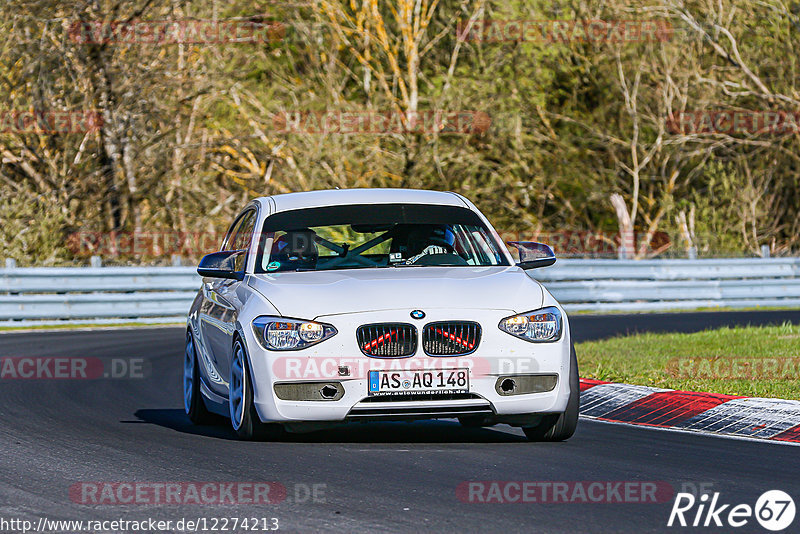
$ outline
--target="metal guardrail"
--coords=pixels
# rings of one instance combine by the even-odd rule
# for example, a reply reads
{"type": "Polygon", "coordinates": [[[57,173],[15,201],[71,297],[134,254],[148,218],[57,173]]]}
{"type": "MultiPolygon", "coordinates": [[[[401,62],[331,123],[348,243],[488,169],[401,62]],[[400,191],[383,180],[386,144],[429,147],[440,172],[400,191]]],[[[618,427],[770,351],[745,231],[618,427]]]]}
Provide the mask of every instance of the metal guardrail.
{"type": "Polygon", "coordinates": [[[530,272],[570,311],[649,311],[673,309],[693,309],[709,307],[800,307],[800,258],[783,258],[765,259],[750,259],[654,260],[561,260],[553,267],[530,272]]]}
{"type": "Polygon", "coordinates": [[[183,321],[202,282],[194,267],[100,267],[96,268],[22,268],[0,269],[0,325],[11,325],[35,321],[68,321],[97,323],[126,321],[163,322],[183,321]]]}
{"type": "MultiPolygon", "coordinates": [[[[529,272],[538,280],[570,311],[640,311],[710,307],[754,307],[763,306],[800,307],[800,258],[761,259],[647,260],[560,260],[555,266],[529,272]]],[[[101,267],[97,268],[0,268],[0,325],[64,321],[103,323],[127,320],[150,322],[183,320],[201,282],[194,267],[101,267]]]]}

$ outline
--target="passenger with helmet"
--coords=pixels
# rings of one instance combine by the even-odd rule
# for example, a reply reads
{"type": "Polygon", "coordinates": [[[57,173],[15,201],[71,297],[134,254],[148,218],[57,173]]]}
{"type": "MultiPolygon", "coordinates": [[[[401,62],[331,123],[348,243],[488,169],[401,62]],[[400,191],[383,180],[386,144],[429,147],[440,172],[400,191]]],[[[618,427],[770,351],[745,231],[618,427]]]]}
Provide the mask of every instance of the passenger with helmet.
{"type": "Polygon", "coordinates": [[[298,230],[290,230],[273,241],[270,257],[270,264],[279,263],[273,270],[315,269],[319,255],[316,240],[316,233],[308,228],[298,230]]]}
{"type": "Polygon", "coordinates": [[[411,256],[404,263],[408,265],[464,265],[468,263],[456,253],[456,237],[449,225],[428,225],[411,230],[408,237],[408,251],[411,256]]]}

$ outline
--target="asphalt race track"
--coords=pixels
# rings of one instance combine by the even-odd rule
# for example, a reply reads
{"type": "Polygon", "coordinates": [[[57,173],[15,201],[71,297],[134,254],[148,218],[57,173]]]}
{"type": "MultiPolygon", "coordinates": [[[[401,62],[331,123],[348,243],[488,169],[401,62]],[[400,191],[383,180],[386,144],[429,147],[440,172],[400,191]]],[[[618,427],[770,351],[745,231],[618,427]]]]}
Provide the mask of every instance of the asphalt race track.
{"type": "MultiPolygon", "coordinates": [[[[521,431],[503,425],[489,429],[466,429],[454,422],[355,424],[335,430],[291,436],[280,442],[238,442],[226,426],[193,427],[183,414],[181,392],[183,328],[152,328],[148,329],[21,333],[0,335],[0,357],[43,357],[144,358],[144,379],[55,380],[2,379],[0,442],[0,517],[66,519],[160,519],[244,517],[277,517],[282,531],[377,532],[650,532],[675,531],[711,532],[731,529],[665,527],[673,499],[660,503],[477,503],[460,501],[455,489],[464,481],[515,481],[586,482],[654,481],[676,490],[703,486],[721,494],[720,503],[753,505],[760,494],[777,488],[797,497],[800,493],[797,469],[800,450],[795,446],[678,433],[582,420],[575,436],[566,443],[542,444],[526,442],[521,431]],[[190,482],[273,481],[287,488],[287,500],[268,505],[131,504],[81,505],[70,498],[71,485],[92,482],[190,482]],[[317,499],[308,495],[312,487],[318,488],[317,499]]],[[[577,341],[637,331],[692,331],[729,324],[800,323],[800,312],[775,311],[616,316],[573,316],[570,321],[577,341]]],[[[765,532],[752,518],[742,532],[765,532]]]]}

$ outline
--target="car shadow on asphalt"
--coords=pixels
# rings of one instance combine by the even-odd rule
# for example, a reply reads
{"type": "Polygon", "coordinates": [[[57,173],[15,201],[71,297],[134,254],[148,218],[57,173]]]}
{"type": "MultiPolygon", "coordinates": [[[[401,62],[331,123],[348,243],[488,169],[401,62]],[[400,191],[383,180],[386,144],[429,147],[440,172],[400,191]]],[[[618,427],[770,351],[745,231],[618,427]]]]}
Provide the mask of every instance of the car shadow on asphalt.
{"type": "Polygon", "coordinates": [[[212,437],[222,439],[233,440],[237,439],[231,428],[228,420],[220,416],[211,415],[215,423],[208,425],[196,425],[191,422],[182,409],[139,409],[133,414],[138,420],[125,420],[120,422],[126,424],[147,423],[171,429],[182,433],[212,437]]]}
{"type": "MultiPolygon", "coordinates": [[[[268,440],[289,443],[371,443],[375,444],[426,443],[450,444],[455,443],[511,443],[528,441],[521,433],[511,433],[508,426],[500,425],[496,427],[474,428],[462,427],[456,420],[428,420],[409,422],[381,422],[349,423],[333,428],[301,433],[285,433],[281,438],[268,440]]],[[[149,423],[170,429],[178,432],[227,440],[237,439],[227,419],[219,417],[215,425],[193,425],[182,409],[139,409],[134,414],[138,421],[121,421],[125,423],[149,423]]]]}

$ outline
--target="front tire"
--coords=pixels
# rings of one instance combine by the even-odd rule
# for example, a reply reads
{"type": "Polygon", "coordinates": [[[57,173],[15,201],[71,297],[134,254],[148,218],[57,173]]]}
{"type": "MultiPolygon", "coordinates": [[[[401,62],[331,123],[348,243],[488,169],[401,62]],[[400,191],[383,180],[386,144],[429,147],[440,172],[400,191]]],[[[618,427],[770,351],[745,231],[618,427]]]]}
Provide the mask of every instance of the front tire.
{"type": "Polygon", "coordinates": [[[551,414],[545,415],[536,427],[523,427],[523,431],[530,441],[563,441],[569,439],[576,430],[579,412],[580,398],[580,386],[576,353],[573,345],[571,349],[569,382],[570,394],[566,410],[560,414],[551,414]]]}
{"type": "Polygon", "coordinates": [[[187,331],[186,337],[184,361],[183,386],[184,402],[185,413],[194,424],[201,425],[211,424],[213,417],[204,403],[200,389],[200,376],[199,372],[198,359],[192,334],[187,331]]]}
{"type": "Polygon", "coordinates": [[[276,439],[284,434],[284,430],[281,424],[265,424],[261,422],[254,405],[252,383],[249,370],[247,354],[242,341],[238,338],[234,343],[231,364],[231,373],[229,385],[229,409],[232,426],[238,437],[243,440],[268,439],[276,439]]]}

